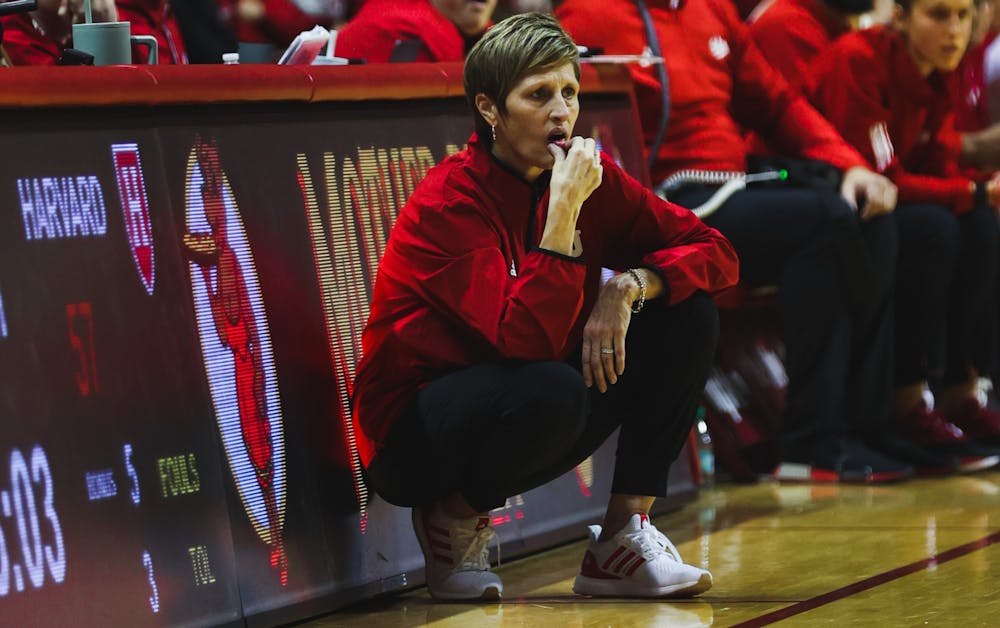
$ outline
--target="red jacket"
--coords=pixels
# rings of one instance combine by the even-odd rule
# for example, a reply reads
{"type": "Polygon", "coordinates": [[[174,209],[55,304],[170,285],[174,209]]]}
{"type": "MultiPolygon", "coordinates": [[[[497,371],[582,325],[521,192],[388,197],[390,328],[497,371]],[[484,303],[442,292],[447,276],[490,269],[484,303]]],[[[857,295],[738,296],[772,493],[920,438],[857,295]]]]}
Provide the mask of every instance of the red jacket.
{"type": "Polygon", "coordinates": [[[337,33],[336,56],[352,58],[364,58],[370,63],[387,63],[397,43],[417,40],[423,43],[417,61],[434,62],[463,61],[465,52],[466,40],[456,26],[443,15],[427,0],[367,0],[354,18],[337,33]]]}
{"type": "Polygon", "coordinates": [[[44,35],[35,28],[31,16],[27,14],[17,14],[0,18],[0,23],[3,29],[3,47],[11,61],[12,65],[54,65],[61,56],[65,47],[51,38],[44,35]]]}
{"type": "MultiPolygon", "coordinates": [[[[676,0],[651,0],[647,1],[665,57],[670,86],[670,122],[651,175],[656,183],[678,170],[692,168],[707,170],[745,170],[744,127],[751,128],[788,155],[827,161],[843,169],[865,163],[862,157],[842,140],[831,126],[769,66],[750,38],[748,27],[740,21],[731,0],[678,0],[676,9],[670,7],[676,0]]],[[[565,0],[555,13],[578,44],[603,47],[608,54],[640,54],[646,45],[642,19],[634,3],[625,1],[591,0],[565,0]]],[[[652,144],[661,117],[660,86],[653,67],[643,68],[636,64],[629,66],[633,76],[646,147],[652,144]]]]}
{"type": "MultiPolygon", "coordinates": [[[[603,183],[584,204],[577,224],[584,249],[577,259],[535,248],[542,234],[548,203],[547,174],[531,185],[507,169],[473,136],[468,147],[430,170],[402,210],[390,236],[375,283],[370,315],[362,336],[363,358],[358,367],[353,396],[355,418],[364,434],[380,445],[397,417],[403,413],[421,387],[452,370],[482,362],[505,359],[561,360],[582,340],[582,329],[599,293],[602,267],[620,269],[642,265],[658,270],[663,277],[669,303],[678,303],[697,290],[713,292],[737,283],[738,259],[729,241],[685,209],[664,201],[623,172],[607,155],[603,159],[603,183]]],[[[367,465],[374,451],[362,448],[362,461],[367,465]]]]}
{"type": "Polygon", "coordinates": [[[750,26],[750,32],[754,42],[768,62],[792,85],[800,90],[809,83],[814,75],[811,69],[811,63],[837,39],[851,30],[830,10],[820,4],[820,0],[775,0],[750,26]]]}
{"type": "Polygon", "coordinates": [[[953,95],[957,78],[954,73],[922,76],[906,48],[906,44],[894,30],[878,27],[845,35],[814,63],[816,80],[809,96],[815,105],[868,160],[878,170],[898,184],[900,202],[929,202],[943,205],[958,213],[969,211],[974,206],[968,178],[958,175],[958,162],[961,140],[954,128],[953,95]]]}
{"type": "MultiPolygon", "coordinates": [[[[186,64],[188,61],[179,25],[168,0],[115,0],[118,10],[119,20],[131,22],[131,35],[150,35],[156,38],[158,43],[158,65],[186,64]]],[[[148,56],[146,47],[133,46],[133,64],[147,64],[148,56]]]]}
{"type": "Polygon", "coordinates": [[[981,43],[966,52],[959,67],[956,71],[959,78],[959,87],[955,102],[956,112],[955,127],[961,131],[976,131],[984,129],[992,124],[990,113],[987,87],[984,72],[985,52],[998,36],[997,32],[991,31],[981,43]]]}

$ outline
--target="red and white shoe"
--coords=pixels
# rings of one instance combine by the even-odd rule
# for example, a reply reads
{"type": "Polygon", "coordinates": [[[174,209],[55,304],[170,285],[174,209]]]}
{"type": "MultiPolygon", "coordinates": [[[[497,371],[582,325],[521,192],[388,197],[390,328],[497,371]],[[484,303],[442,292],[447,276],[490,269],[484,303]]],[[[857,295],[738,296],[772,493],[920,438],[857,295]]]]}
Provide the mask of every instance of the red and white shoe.
{"type": "Polygon", "coordinates": [[[647,515],[636,513],[624,527],[609,540],[599,541],[601,526],[589,526],[591,543],[584,557],[580,573],[575,579],[573,592],[583,595],[609,597],[632,597],[655,598],[692,596],[708,590],[714,581],[708,571],[684,563],[673,544],[653,526],[647,515]]]}
{"type": "Polygon", "coordinates": [[[968,398],[958,411],[948,417],[969,437],[983,443],[1000,446],[1000,414],[983,404],[977,398],[968,398]]]}
{"type": "Polygon", "coordinates": [[[488,545],[495,535],[489,516],[474,516],[469,518],[457,519],[449,517],[437,507],[425,509],[417,508],[412,509],[412,519],[415,532],[425,559],[426,584],[432,597],[445,600],[499,600],[502,595],[502,582],[498,576],[490,571],[488,545]]]}

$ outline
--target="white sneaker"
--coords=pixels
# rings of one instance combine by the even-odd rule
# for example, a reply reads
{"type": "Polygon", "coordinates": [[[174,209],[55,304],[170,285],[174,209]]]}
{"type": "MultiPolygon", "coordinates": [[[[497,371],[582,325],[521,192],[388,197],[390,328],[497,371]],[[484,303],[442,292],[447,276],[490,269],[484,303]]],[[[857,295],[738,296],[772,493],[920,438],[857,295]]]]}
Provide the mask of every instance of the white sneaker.
{"type": "Polygon", "coordinates": [[[589,526],[591,543],[584,557],[580,573],[575,579],[573,591],[580,595],[626,597],[647,597],[651,598],[693,596],[708,590],[714,581],[708,571],[684,563],[673,544],[650,523],[648,515],[636,513],[620,531],[607,541],[599,541],[601,526],[589,526]]]}
{"type": "Polygon", "coordinates": [[[433,598],[449,600],[467,600],[471,599],[500,600],[502,593],[502,583],[497,575],[489,571],[488,544],[495,535],[488,516],[475,516],[463,519],[455,519],[447,516],[437,508],[424,509],[414,508],[412,512],[413,526],[425,559],[426,583],[433,598]]]}

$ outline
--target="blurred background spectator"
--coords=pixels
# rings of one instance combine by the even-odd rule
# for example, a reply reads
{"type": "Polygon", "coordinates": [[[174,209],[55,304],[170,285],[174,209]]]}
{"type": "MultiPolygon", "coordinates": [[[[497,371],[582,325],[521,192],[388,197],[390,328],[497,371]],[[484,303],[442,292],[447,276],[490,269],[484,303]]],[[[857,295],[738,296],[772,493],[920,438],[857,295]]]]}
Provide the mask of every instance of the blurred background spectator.
{"type": "MultiPolygon", "coordinates": [[[[15,65],[55,65],[69,45],[72,33],[72,23],[84,21],[83,0],[38,0],[38,8],[32,12],[6,16],[0,19],[0,26],[3,30],[3,45],[11,63],[15,65]]],[[[92,15],[95,22],[117,21],[119,15],[113,0],[92,0],[92,15]]]]}
{"type": "Polygon", "coordinates": [[[221,8],[215,0],[173,0],[172,4],[190,64],[220,63],[224,53],[237,52],[237,39],[231,27],[223,21],[221,8]]]}
{"type": "MultiPolygon", "coordinates": [[[[158,63],[162,65],[177,64],[186,64],[188,61],[179,23],[174,13],[170,0],[117,0],[119,20],[131,22],[131,35],[146,35],[155,37],[158,44],[158,63]]],[[[133,63],[144,64],[148,62],[148,52],[144,47],[133,46],[132,53],[133,63]]]]}
{"type": "Polygon", "coordinates": [[[365,59],[371,63],[383,63],[393,61],[416,61],[433,62],[462,61],[466,53],[485,31],[490,22],[498,0],[366,0],[355,17],[337,34],[336,56],[365,59]]]}

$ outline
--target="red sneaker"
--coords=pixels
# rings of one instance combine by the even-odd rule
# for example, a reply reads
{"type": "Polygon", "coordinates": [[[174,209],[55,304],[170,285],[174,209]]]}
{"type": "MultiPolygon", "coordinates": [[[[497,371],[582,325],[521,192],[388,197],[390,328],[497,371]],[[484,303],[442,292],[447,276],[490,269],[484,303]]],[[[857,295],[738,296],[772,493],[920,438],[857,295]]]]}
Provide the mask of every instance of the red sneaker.
{"type": "Polygon", "coordinates": [[[904,437],[931,452],[945,455],[954,459],[957,470],[965,473],[991,468],[1000,463],[1000,451],[970,440],[960,427],[948,421],[943,415],[921,403],[909,413],[895,422],[896,431],[904,437]]]}
{"type": "Polygon", "coordinates": [[[1000,413],[980,404],[978,400],[970,397],[964,403],[957,412],[950,417],[956,425],[960,427],[970,438],[985,443],[1000,445],[1000,413]]]}

